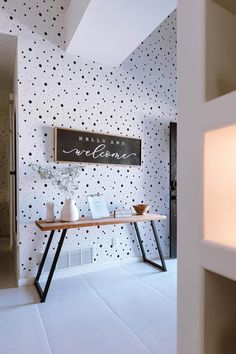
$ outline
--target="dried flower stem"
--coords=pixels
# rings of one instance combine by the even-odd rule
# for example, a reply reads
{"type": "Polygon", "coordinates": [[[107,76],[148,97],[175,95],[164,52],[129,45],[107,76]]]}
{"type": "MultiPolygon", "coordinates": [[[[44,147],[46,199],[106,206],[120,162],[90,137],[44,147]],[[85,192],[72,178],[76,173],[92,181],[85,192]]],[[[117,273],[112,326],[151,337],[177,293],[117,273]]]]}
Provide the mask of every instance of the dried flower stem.
{"type": "Polygon", "coordinates": [[[57,188],[67,196],[65,197],[72,197],[75,192],[79,189],[79,185],[80,181],[79,179],[81,171],[82,171],[82,167],[78,166],[71,166],[63,168],[59,168],[56,166],[45,168],[37,164],[30,164],[30,167],[40,175],[41,179],[49,179],[54,186],[59,187],[57,188]]]}

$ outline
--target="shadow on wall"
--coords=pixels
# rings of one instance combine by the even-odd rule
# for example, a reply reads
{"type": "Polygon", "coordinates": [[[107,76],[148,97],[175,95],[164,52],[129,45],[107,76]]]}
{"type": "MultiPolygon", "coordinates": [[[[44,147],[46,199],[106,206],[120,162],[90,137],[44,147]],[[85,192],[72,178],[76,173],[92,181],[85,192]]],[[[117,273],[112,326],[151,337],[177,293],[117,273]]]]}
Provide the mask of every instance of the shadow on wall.
{"type": "MultiPolygon", "coordinates": [[[[152,212],[169,216],[169,140],[169,129],[170,120],[153,115],[143,117],[143,156],[142,156],[144,172],[142,175],[141,185],[140,187],[145,189],[144,192],[144,196],[146,190],[150,190],[150,200],[145,199],[144,202],[150,203],[151,205],[152,212]]],[[[158,225],[164,230],[162,231],[163,247],[169,248],[169,226],[167,221],[158,225]]]]}
{"type": "Polygon", "coordinates": [[[225,348],[227,348],[227,354],[235,354],[236,341],[235,334],[235,321],[233,320],[227,322],[225,326],[225,328],[219,334],[219,338],[217,339],[218,345],[218,353],[216,354],[224,354],[225,352],[225,348]]]}
{"type": "Polygon", "coordinates": [[[0,205],[0,216],[1,214],[0,223],[0,237],[9,235],[10,233],[9,215],[9,202],[8,198],[1,199],[3,198],[1,196],[0,205]]]}
{"type": "MultiPolygon", "coordinates": [[[[143,176],[142,184],[146,184],[148,179],[150,182],[149,189],[151,190],[155,185],[158,189],[158,193],[162,196],[163,204],[166,197],[163,193],[168,191],[169,185],[169,127],[170,121],[166,119],[153,115],[147,116],[145,115],[142,120],[141,123],[143,127],[143,134],[142,138],[143,150],[142,163],[146,173],[143,176]]],[[[155,210],[156,212],[160,212],[160,208],[159,210],[155,210]]],[[[164,208],[166,211],[166,204],[164,208]]]]}

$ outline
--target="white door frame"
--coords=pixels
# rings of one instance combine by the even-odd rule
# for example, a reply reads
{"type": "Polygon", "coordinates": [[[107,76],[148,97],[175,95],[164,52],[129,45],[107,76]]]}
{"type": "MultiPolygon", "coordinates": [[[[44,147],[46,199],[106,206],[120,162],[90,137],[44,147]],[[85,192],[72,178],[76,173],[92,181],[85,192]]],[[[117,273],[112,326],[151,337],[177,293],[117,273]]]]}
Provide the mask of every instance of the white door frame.
{"type": "Polygon", "coordinates": [[[10,234],[10,247],[12,251],[13,249],[13,245],[15,237],[15,233],[16,229],[15,224],[15,217],[16,213],[15,206],[15,180],[16,168],[15,164],[16,160],[15,155],[15,130],[14,107],[14,94],[10,93],[9,98],[9,212],[10,234]]]}
{"type": "Polygon", "coordinates": [[[16,97],[12,92],[9,96],[9,132],[10,136],[9,141],[9,201],[10,223],[10,246],[13,253],[14,261],[15,265],[15,269],[17,280],[19,276],[19,257],[18,234],[18,185],[17,170],[18,172],[17,163],[17,142],[17,112],[16,97]]]}

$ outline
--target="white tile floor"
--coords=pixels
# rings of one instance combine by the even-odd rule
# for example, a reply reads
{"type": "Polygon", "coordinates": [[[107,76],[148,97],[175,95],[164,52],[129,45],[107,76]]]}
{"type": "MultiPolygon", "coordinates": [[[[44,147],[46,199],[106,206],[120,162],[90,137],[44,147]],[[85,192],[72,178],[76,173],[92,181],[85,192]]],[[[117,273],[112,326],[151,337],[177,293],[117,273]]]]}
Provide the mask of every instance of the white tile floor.
{"type": "Polygon", "coordinates": [[[168,272],[164,273],[158,271],[152,267],[141,262],[123,266],[53,281],[46,303],[40,304],[34,286],[18,288],[14,287],[14,282],[10,267],[0,267],[0,317],[0,354],[46,354],[50,353],[61,354],[140,354],[148,353],[165,354],[176,354],[176,261],[167,261],[168,272]],[[3,289],[5,283],[8,288],[3,289]],[[8,273],[8,278],[4,275],[8,273]]]}

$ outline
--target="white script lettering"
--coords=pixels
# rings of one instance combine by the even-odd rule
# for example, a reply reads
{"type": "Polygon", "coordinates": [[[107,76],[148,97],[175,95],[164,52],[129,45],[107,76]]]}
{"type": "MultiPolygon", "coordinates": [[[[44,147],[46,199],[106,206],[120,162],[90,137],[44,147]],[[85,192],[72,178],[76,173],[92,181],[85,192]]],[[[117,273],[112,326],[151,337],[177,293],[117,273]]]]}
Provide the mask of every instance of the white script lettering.
{"type": "Polygon", "coordinates": [[[74,153],[75,154],[78,156],[80,156],[84,155],[88,157],[92,155],[93,159],[103,158],[107,158],[111,157],[117,159],[117,160],[121,160],[121,159],[125,160],[131,157],[132,156],[136,156],[137,154],[135,153],[125,154],[119,155],[118,151],[113,153],[108,150],[106,152],[106,145],[104,144],[99,144],[93,151],[87,150],[80,150],[76,148],[69,150],[70,151],[63,150],[63,153],[68,154],[74,153]]]}

